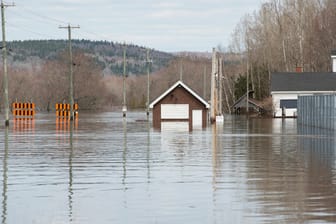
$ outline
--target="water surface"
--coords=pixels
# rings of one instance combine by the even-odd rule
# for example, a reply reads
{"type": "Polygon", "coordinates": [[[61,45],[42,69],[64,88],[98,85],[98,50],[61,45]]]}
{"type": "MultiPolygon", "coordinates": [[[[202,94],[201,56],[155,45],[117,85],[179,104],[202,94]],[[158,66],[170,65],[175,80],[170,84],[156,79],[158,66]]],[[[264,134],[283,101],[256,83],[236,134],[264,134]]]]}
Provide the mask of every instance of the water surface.
{"type": "Polygon", "coordinates": [[[243,117],[226,116],[224,124],[190,132],[183,129],[184,125],[179,125],[179,129],[154,130],[146,121],[145,113],[127,113],[127,118],[124,122],[120,113],[110,113],[80,114],[79,120],[73,126],[66,122],[56,122],[54,114],[39,114],[34,121],[23,121],[11,122],[9,130],[1,128],[0,141],[3,146],[0,152],[1,164],[1,202],[0,207],[2,224],[38,223],[136,223],[140,224],[157,223],[329,223],[336,223],[336,185],[335,134],[329,131],[297,126],[294,119],[253,119],[248,121],[243,117]]]}

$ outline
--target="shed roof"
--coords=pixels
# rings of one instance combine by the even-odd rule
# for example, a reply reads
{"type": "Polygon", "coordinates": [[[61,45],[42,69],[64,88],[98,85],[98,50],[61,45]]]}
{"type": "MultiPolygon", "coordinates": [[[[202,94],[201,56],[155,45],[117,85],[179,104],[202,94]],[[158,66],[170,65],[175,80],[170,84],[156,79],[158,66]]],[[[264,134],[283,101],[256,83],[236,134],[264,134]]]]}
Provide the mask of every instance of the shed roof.
{"type": "Polygon", "coordinates": [[[328,72],[321,73],[317,72],[304,72],[300,73],[273,73],[271,77],[271,92],[278,91],[336,91],[336,73],[328,72]]]}
{"type": "Polygon", "coordinates": [[[203,104],[204,104],[206,108],[210,108],[210,105],[201,97],[197,94],[185,84],[181,81],[178,81],[173,85],[166,91],[152,102],[149,106],[151,108],[153,108],[155,104],[156,104],[171,92],[176,88],[179,86],[181,86],[188,92],[192,95],[203,104]]]}
{"type": "MultiPolygon", "coordinates": [[[[247,94],[247,93],[246,93],[242,96],[236,101],[235,102],[231,107],[231,108],[235,108],[236,106],[240,104],[244,101],[246,102],[247,94]]],[[[249,100],[249,103],[258,108],[263,108],[259,103],[258,101],[249,97],[248,102],[249,100]]],[[[249,95],[255,91],[251,90],[249,91],[249,95]]],[[[246,104],[243,105],[246,106],[246,104]]]]}

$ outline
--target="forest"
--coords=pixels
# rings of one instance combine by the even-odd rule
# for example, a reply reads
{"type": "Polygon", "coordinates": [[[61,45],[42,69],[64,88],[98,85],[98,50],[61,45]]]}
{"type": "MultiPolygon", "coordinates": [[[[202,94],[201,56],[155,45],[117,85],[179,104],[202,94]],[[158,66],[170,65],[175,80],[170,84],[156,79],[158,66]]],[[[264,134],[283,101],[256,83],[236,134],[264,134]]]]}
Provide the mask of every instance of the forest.
{"type": "MultiPolygon", "coordinates": [[[[132,75],[143,74],[146,70],[146,64],[145,64],[147,48],[132,44],[126,44],[104,41],[76,40],[72,40],[72,50],[80,50],[87,55],[93,57],[95,63],[99,65],[103,71],[103,75],[123,75],[123,54],[124,48],[127,52],[127,74],[132,75]]],[[[12,41],[8,42],[8,47],[10,52],[9,57],[14,64],[25,64],[40,60],[54,60],[58,58],[60,54],[68,45],[68,40],[26,40],[24,41],[12,41]]],[[[151,52],[155,60],[152,65],[153,72],[166,66],[173,57],[173,55],[168,53],[158,51],[151,49],[151,52]]]]}
{"type": "MultiPolygon", "coordinates": [[[[260,9],[250,14],[245,15],[237,25],[232,34],[231,43],[226,50],[241,56],[240,62],[240,66],[233,70],[227,71],[226,75],[230,77],[235,76],[236,92],[246,92],[246,80],[249,80],[249,89],[254,90],[255,99],[262,100],[266,105],[270,102],[268,98],[270,94],[270,77],[273,72],[295,72],[298,67],[301,71],[314,72],[331,72],[331,51],[336,48],[336,14],[334,13],[336,9],[336,1],[332,0],[268,0],[261,5],[260,9]]],[[[236,98],[236,96],[230,96],[231,102],[236,98]]]]}
{"type": "MultiPolygon", "coordinates": [[[[225,112],[231,112],[232,103],[246,92],[246,82],[249,81],[249,89],[254,90],[254,97],[263,105],[271,108],[269,87],[272,72],[295,72],[299,66],[304,71],[331,71],[330,52],[336,48],[336,0],[267,0],[261,5],[259,10],[244,16],[233,31],[229,46],[218,46],[217,49],[224,58],[223,103],[225,112]]],[[[52,110],[55,103],[68,102],[68,78],[69,70],[67,46],[67,42],[63,40],[51,40],[37,41],[14,41],[8,43],[10,50],[8,74],[9,74],[9,92],[10,102],[19,101],[30,101],[35,102],[39,110],[52,110]]],[[[122,103],[122,61],[123,45],[111,42],[99,41],[74,40],[74,98],[82,110],[109,110],[119,108],[122,103]]],[[[150,99],[153,100],[180,78],[201,96],[209,101],[210,91],[211,57],[207,54],[188,53],[172,54],[157,51],[150,49],[151,62],[150,67],[150,99]]],[[[130,44],[126,49],[127,76],[126,80],[127,96],[127,104],[129,108],[144,108],[146,104],[147,78],[146,48],[130,44]]]]}

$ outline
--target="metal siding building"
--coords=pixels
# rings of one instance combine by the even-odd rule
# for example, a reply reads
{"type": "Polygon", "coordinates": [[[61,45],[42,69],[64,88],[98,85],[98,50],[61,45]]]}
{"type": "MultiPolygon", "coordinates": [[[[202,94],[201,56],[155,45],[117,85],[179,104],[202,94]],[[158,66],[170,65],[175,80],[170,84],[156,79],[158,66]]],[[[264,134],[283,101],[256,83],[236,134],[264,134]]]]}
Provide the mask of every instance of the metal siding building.
{"type": "Polygon", "coordinates": [[[161,129],[162,122],[188,122],[189,130],[191,130],[196,127],[205,128],[207,124],[209,104],[192,90],[181,81],[178,81],[164,93],[161,95],[150,104],[150,108],[152,109],[153,119],[153,128],[161,129]]]}
{"type": "Polygon", "coordinates": [[[298,122],[299,124],[322,128],[335,130],[336,126],[336,95],[313,95],[309,96],[298,96],[298,122]]]}

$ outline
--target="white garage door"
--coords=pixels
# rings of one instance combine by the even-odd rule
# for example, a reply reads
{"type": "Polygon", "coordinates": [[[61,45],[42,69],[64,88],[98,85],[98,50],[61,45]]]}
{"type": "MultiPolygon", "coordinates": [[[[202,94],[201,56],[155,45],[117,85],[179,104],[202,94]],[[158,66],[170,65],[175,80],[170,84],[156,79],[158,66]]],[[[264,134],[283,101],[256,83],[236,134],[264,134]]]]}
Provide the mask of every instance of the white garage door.
{"type": "Polygon", "coordinates": [[[192,110],[192,120],[193,128],[202,128],[202,110],[192,110]]]}
{"type": "Polygon", "coordinates": [[[162,104],[161,107],[161,119],[189,119],[189,105],[187,104],[162,104]]]}
{"type": "Polygon", "coordinates": [[[188,132],[189,130],[189,122],[175,122],[169,121],[167,122],[161,122],[161,132],[173,132],[175,136],[177,132],[188,132]]]}

